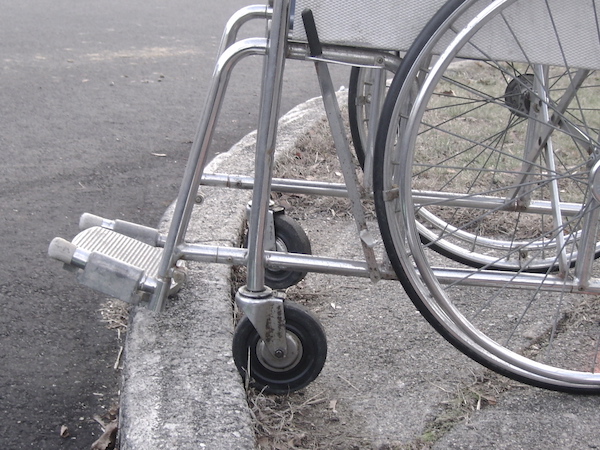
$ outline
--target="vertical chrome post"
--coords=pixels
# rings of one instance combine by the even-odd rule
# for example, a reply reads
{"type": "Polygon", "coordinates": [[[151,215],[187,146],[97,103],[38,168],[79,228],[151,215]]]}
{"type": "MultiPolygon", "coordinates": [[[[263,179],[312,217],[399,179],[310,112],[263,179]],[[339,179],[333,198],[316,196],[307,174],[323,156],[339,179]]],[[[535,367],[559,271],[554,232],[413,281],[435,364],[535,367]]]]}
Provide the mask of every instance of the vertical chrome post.
{"type": "Polygon", "coordinates": [[[367,192],[373,192],[373,181],[372,177],[373,165],[373,157],[375,145],[375,140],[377,132],[382,105],[386,92],[385,93],[387,73],[383,68],[381,69],[371,69],[371,79],[372,83],[370,105],[368,120],[367,140],[365,144],[364,177],[364,187],[367,192]]]}
{"type": "MultiPolygon", "coordinates": [[[[549,187],[552,207],[553,225],[557,230],[563,230],[563,218],[561,212],[561,207],[560,188],[558,184],[554,147],[551,135],[547,141],[545,147],[542,151],[545,152],[546,165],[549,176],[549,187]]],[[[548,127],[551,119],[548,105],[549,101],[548,93],[549,87],[549,67],[546,65],[536,65],[534,68],[535,77],[534,88],[539,94],[541,102],[540,108],[541,112],[542,124],[548,127]]],[[[565,277],[569,269],[569,265],[567,251],[565,247],[565,235],[560,231],[556,236],[557,244],[557,260],[559,264],[559,272],[565,277]]]]}
{"type": "Polygon", "coordinates": [[[289,0],[278,0],[274,4],[267,47],[267,53],[263,71],[263,78],[257,136],[255,168],[255,181],[252,199],[252,208],[250,216],[248,240],[248,265],[247,290],[251,292],[261,292],[265,290],[264,281],[265,270],[264,251],[265,228],[268,214],[271,184],[281,92],[287,42],[287,34],[289,30],[289,12],[290,4],[289,0]]]}
{"type": "Polygon", "coordinates": [[[600,160],[591,168],[589,176],[589,197],[583,207],[585,214],[580,244],[578,247],[578,254],[575,267],[575,275],[580,290],[586,290],[589,286],[593,268],[593,263],[596,258],[596,252],[600,213],[600,160]]]}
{"type": "Polygon", "coordinates": [[[265,262],[264,253],[266,244],[265,231],[269,218],[269,207],[277,129],[284,67],[287,47],[287,35],[289,28],[290,0],[276,0],[274,5],[267,44],[267,51],[264,63],[256,147],[254,183],[249,221],[247,266],[248,270],[246,286],[241,287],[236,294],[236,303],[247,316],[257,331],[271,355],[277,360],[284,360],[288,353],[287,336],[283,300],[274,296],[270,288],[265,285],[265,262]]]}

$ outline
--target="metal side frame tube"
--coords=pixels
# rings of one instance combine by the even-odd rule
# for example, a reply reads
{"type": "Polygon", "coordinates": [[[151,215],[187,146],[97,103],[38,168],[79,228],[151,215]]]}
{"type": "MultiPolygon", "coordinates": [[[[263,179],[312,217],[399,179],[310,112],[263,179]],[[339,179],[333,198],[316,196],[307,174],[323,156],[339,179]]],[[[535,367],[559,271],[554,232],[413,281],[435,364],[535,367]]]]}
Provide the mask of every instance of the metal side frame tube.
{"type": "Polygon", "coordinates": [[[264,232],[268,215],[272,173],[275,149],[278,118],[286,53],[287,35],[289,27],[289,12],[290,4],[289,0],[282,0],[275,3],[273,12],[267,51],[263,72],[259,118],[257,133],[255,168],[255,181],[252,198],[252,208],[249,222],[248,245],[248,272],[246,288],[250,292],[260,292],[265,291],[264,232]]]}
{"type": "Polygon", "coordinates": [[[218,59],[213,75],[207,97],[204,110],[190,153],[178,195],[169,231],[165,241],[163,256],[158,269],[158,282],[157,289],[150,300],[149,309],[156,311],[161,311],[168,294],[171,281],[171,270],[175,265],[179,257],[177,246],[183,242],[193,207],[196,194],[207,159],[210,144],[231,72],[236,63],[245,57],[253,55],[263,55],[266,51],[268,41],[264,38],[253,38],[243,40],[229,46],[218,59]]]}
{"type": "Polygon", "coordinates": [[[343,125],[342,119],[333,84],[328,68],[327,63],[319,61],[314,62],[318,77],[326,113],[330,127],[334,143],[347,189],[352,211],[366,261],[369,267],[371,281],[377,282],[381,277],[373,249],[375,241],[367,226],[365,213],[361,201],[361,195],[357,177],[351,157],[349,146],[343,125]]]}
{"type": "MultiPolygon", "coordinates": [[[[295,179],[272,178],[271,185],[271,190],[274,192],[304,194],[337,197],[347,197],[348,193],[345,184],[341,183],[334,183],[295,179]]],[[[254,186],[254,178],[249,176],[224,174],[203,174],[201,185],[206,186],[232,188],[246,190],[251,190],[254,186]]]]}
{"type": "Polygon", "coordinates": [[[289,27],[290,0],[279,0],[274,6],[268,39],[266,56],[264,61],[255,158],[255,178],[249,222],[247,261],[248,272],[246,285],[239,289],[235,298],[236,303],[249,319],[262,339],[266,347],[274,358],[284,360],[288,351],[283,299],[274,296],[270,288],[265,285],[265,248],[266,242],[265,231],[269,218],[270,195],[279,111],[287,42],[286,38],[289,27]]]}
{"type": "Polygon", "coordinates": [[[228,21],[225,27],[220,43],[218,52],[218,56],[222,55],[226,49],[230,47],[236,40],[240,28],[247,22],[254,19],[270,19],[272,15],[272,9],[263,4],[264,5],[251,5],[244,7],[236,12],[228,21]]]}
{"type": "Polygon", "coordinates": [[[308,44],[303,42],[288,42],[288,53],[287,57],[290,59],[310,61],[317,61],[329,63],[370,68],[383,68],[389,71],[395,72],[399,66],[401,61],[400,57],[390,52],[376,49],[361,48],[344,46],[327,44],[322,44],[322,54],[319,56],[311,56],[308,44]]]}
{"type": "MultiPolygon", "coordinates": [[[[336,275],[370,278],[369,266],[365,261],[303,254],[272,251],[264,251],[266,266],[275,269],[283,269],[295,271],[305,271],[336,275]]],[[[189,261],[235,265],[245,265],[247,261],[247,250],[242,248],[213,246],[201,244],[186,244],[181,247],[182,259],[189,261]]],[[[380,272],[383,279],[397,279],[392,269],[388,267],[381,267],[380,272]]]]}
{"type": "MultiPolygon", "coordinates": [[[[557,274],[518,273],[507,271],[481,270],[469,268],[444,268],[432,267],[431,269],[440,283],[447,285],[494,287],[561,292],[579,292],[600,295],[600,280],[587,278],[588,283],[584,286],[576,279],[567,279],[557,274]]],[[[270,251],[265,251],[265,258],[267,267],[278,268],[284,268],[288,270],[307,271],[335,275],[370,278],[370,269],[366,261],[326,257],[270,251]]],[[[246,263],[247,250],[242,248],[213,246],[200,244],[187,244],[182,247],[182,259],[191,261],[233,265],[242,265],[246,263]]],[[[395,272],[388,267],[380,266],[381,279],[392,280],[397,279],[395,272]]]]}
{"type": "Polygon", "coordinates": [[[372,281],[378,281],[381,277],[373,249],[375,241],[368,229],[364,210],[361,201],[361,195],[358,180],[352,160],[349,145],[343,123],[335,91],[327,63],[320,59],[323,49],[319,40],[314,18],[311,9],[306,9],[302,14],[310,49],[310,54],[313,59],[325,109],[336,151],[344,178],[352,211],[363,250],[364,256],[367,263],[372,281]]]}

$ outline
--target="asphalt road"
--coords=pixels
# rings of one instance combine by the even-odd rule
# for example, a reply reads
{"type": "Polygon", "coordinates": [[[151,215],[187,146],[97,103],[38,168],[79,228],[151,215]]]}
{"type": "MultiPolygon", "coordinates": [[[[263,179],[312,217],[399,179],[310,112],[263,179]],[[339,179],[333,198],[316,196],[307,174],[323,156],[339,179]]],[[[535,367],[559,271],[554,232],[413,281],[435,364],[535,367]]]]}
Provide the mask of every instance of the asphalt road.
{"type": "MultiPolygon", "coordinates": [[[[32,0],[25,2],[4,2],[0,16],[0,155],[1,237],[0,293],[0,449],[88,448],[101,432],[93,417],[109,409],[117,393],[120,372],[113,369],[119,347],[115,332],[102,323],[99,308],[105,298],[77,285],[73,276],[47,257],[47,245],[54,236],[70,238],[77,232],[78,217],[83,211],[154,226],[176,195],[180,178],[203,103],[223,25],[232,13],[249,2],[242,0],[211,1],[209,10],[202,2],[187,0],[148,0],[76,2],[69,0],[32,0]],[[68,427],[69,437],[59,436],[62,425],[68,427]]],[[[221,153],[255,127],[261,62],[259,58],[241,62],[232,78],[212,151],[221,153]]],[[[318,93],[311,65],[294,62],[288,65],[282,113],[318,93]]],[[[338,87],[347,73],[344,68],[336,75],[338,87]]],[[[250,25],[250,32],[262,29],[250,25]]]]}

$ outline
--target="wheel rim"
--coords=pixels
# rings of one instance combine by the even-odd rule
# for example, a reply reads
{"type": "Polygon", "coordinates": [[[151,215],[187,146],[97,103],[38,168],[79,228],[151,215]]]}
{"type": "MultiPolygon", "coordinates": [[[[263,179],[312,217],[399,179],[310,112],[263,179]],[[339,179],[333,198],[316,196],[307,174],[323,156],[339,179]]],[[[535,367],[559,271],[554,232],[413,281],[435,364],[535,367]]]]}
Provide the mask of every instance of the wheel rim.
{"type": "Polygon", "coordinates": [[[268,350],[258,335],[254,330],[254,337],[249,345],[252,350],[250,368],[254,378],[259,386],[268,386],[269,392],[281,392],[291,390],[295,390],[297,386],[304,386],[312,367],[315,349],[308,342],[303,344],[298,336],[304,336],[303,330],[297,324],[288,322],[286,324],[287,331],[286,335],[287,343],[292,345],[292,351],[288,353],[286,357],[278,361],[268,350]]]}
{"type": "MultiPolygon", "coordinates": [[[[552,264],[546,266],[538,288],[509,295],[510,284],[517,282],[527,269],[517,265],[513,278],[508,277],[502,286],[462,288],[459,283],[468,283],[482,271],[471,270],[452,281],[442,279],[430,267],[441,264],[450,269],[460,267],[430,253],[431,243],[422,244],[423,227],[416,214],[422,206],[421,200],[415,200],[415,187],[419,190],[417,174],[424,172],[419,168],[418,149],[424,146],[424,123],[434,130],[435,124],[425,118],[435,92],[443,89],[443,77],[453,59],[451,54],[426,78],[429,83],[419,94],[411,111],[402,113],[410,120],[403,122],[405,129],[398,145],[396,131],[388,133],[386,147],[391,148],[398,147],[397,152],[386,153],[383,165],[385,184],[383,192],[392,192],[400,186],[399,200],[384,202],[385,215],[390,223],[389,231],[397,268],[415,297],[413,299],[440,328],[448,339],[464,351],[490,367],[522,380],[559,389],[585,389],[598,390],[600,386],[597,363],[600,358],[597,349],[587,346],[587,355],[576,345],[571,348],[562,334],[570,333],[569,339],[577,339],[577,333],[600,337],[595,324],[585,323],[577,327],[569,322],[569,316],[576,313],[576,304],[567,293],[567,285],[553,293],[542,292],[542,284],[553,276],[551,272],[558,261],[555,256],[548,259],[552,264]],[[493,295],[504,294],[509,308],[504,308],[493,295]],[[535,330],[536,322],[529,317],[536,315],[540,321],[547,320],[535,330]],[[508,318],[499,317],[500,312],[513,315],[508,318]],[[497,311],[495,317],[485,308],[497,311]],[[588,359],[584,366],[579,364],[583,358],[588,359]],[[532,331],[524,330],[527,325],[532,331]],[[478,306],[473,306],[481,298],[478,306]]],[[[581,237],[581,233],[571,231],[561,238],[574,248],[581,237]]],[[[391,117],[400,117],[400,111],[403,106],[399,100],[391,117]]],[[[543,247],[556,250],[565,244],[554,243],[543,247]]],[[[585,186],[582,194],[583,204],[590,198],[585,186]]],[[[582,218],[578,217],[570,222],[581,227],[582,218]]],[[[570,177],[574,179],[574,173],[560,167],[570,177]]],[[[572,124],[576,117],[564,114],[572,124]]],[[[438,237],[432,232],[430,240],[434,243],[438,237]]],[[[492,265],[483,261],[482,267],[489,269],[492,265]]],[[[578,253],[574,251],[570,253],[573,262],[578,253]]],[[[431,150],[424,153],[431,160],[431,150]]],[[[595,254],[599,247],[593,245],[595,254]]],[[[461,165],[454,163],[454,170],[461,165]]]]}
{"type": "Polygon", "coordinates": [[[287,351],[285,356],[281,358],[275,357],[267,348],[263,340],[259,341],[256,347],[256,355],[261,364],[271,371],[280,372],[288,371],[294,369],[301,361],[303,354],[303,349],[302,344],[299,339],[294,333],[288,332],[286,336],[287,351]]]}
{"type": "MultiPolygon", "coordinates": [[[[284,278],[287,272],[286,273],[285,269],[277,266],[275,266],[268,269],[269,277],[277,279],[284,278]]],[[[280,237],[276,237],[275,247],[277,252],[281,252],[285,253],[289,251],[284,241],[280,237]]]]}

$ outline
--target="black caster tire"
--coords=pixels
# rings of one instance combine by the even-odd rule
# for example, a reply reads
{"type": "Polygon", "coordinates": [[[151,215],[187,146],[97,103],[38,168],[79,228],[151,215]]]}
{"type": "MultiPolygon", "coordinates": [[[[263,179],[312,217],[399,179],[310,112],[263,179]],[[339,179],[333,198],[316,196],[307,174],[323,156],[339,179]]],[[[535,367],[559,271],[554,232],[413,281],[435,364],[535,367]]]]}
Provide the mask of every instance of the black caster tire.
{"type": "MultiPolygon", "coordinates": [[[[312,254],[311,245],[307,235],[297,221],[281,213],[274,214],[274,225],[277,251],[284,252],[306,254],[312,254]]],[[[271,288],[277,290],[286,289],[296,284],[306,276],[307,272],[303,271],[293,271],[282,269],[267,268],[265,272],[265,284],[271,288]]]]}
{"type": "Polygon", "coordinates": [[[276,359],[268,350],[249,319],[245,316],[238,324],[234,332],[232,349],[235,363],[239,372],[244,379],[248,379],[251,386],[265,393],[274,394],[284,394],[302,389],[314,380],[319,374],[324,366],[327,354],[327,344],[324,330],[316,317],[310,312],[296,303],[285,301],[284,306],[287,333],[288,353],[284,359],[276,359]]]}

